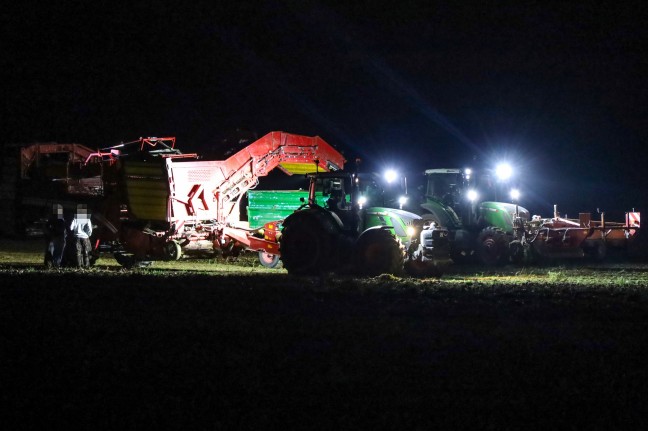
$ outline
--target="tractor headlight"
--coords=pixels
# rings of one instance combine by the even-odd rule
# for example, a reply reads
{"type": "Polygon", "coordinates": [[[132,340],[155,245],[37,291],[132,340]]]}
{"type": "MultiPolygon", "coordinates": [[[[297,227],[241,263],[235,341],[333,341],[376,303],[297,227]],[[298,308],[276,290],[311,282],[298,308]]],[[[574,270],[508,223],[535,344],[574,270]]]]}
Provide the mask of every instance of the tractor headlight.
{"type": "Polygon", "coordinates": [[[364,196],[360,196],[358,199],[358,204],[361,209],[366,203],[367,201],[367,198],[364,196]]]}
{"type": "Polygon", "coordinates": [[[478,194],[476,190],[472,189],[467,191],[467,197],[469,201],[474,202],[478,199],[478,194]]]}
{"type": "Polygon", "coordinates": [[[413,237],[416,233],[416,229],[412,226],[407,226],[406,232],[409,238],[413,237]]]}

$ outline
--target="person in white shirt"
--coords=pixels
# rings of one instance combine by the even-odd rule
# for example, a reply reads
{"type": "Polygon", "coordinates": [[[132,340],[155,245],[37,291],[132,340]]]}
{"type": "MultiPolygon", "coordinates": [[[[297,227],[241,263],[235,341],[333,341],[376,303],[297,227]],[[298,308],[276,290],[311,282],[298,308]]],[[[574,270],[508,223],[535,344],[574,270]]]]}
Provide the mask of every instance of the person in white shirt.
{"type": "Polygon", "coordinates": [[[90,237],[92,234],[92,225],[89,213],[85,204],[78,204],[76,214],[70,225],[70,230],[73,237],[73,243],[75,244],[76,258],[75,264],[79,267],[90,267],[90,254],[91,248],[90,237]]]}

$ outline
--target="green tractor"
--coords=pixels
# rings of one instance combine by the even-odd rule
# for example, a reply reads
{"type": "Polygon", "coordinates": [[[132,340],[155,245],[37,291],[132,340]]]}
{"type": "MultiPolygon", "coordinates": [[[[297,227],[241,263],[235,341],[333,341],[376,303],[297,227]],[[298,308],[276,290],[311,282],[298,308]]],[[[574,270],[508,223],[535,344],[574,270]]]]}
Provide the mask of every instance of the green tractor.
{"type": "Polygon", "coordinates": [[[399,209],[382,206],[384,195],[380,183],[374,175],[339,172],[309,174],[309,195],[299,208],[284,220],[280,241],[280,252],[284,267],[290,274],[303,275],[316,275],[329,272],[374,276],[385,273],[399,275],[406,271],[409,275],[440,277],[450,261],[447,230],[435,226],[418,215],[399,209]],[[320,192],[326,200],[323,205],[317,203],[316,197],[320,192]]]}
{"type": "MultiPolygon", "coordinates": [[[[488,170],[477,172],[467,169],[429,169],[425,171],[426,181],[425,201],[421,206],[421,214],[423,218],[445,228],[449,231],[451,257],[455,263],[476,262],[491,265],[504,264],[510,260],[517,261],[523,259],[521,247],[516,247],[514,227],[529,220],[529,211],[516,204],[497,201],[504,195],[503,190],[505,184],[499,177],[506,177],[507,168],[499,168],[500,175],[488,170]]],[[[511,199],[517,201],[519,194],[516,190],[511,190],[511,199]]]]}

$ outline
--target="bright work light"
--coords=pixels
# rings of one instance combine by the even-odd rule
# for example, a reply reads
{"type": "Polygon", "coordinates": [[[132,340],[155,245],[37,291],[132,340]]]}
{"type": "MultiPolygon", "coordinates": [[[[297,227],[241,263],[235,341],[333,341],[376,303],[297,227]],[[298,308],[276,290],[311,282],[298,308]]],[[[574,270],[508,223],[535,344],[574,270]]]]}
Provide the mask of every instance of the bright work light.
{"type": "Polygon", "coordinates": [[[508,179],[512,176],[513,172],[513,170],[511,166],[507,163],[501,163],[496,166],[496,170],[495,171],[496,175],[500,180],[504,181],[508,179]]]}
{"type": "Polygon", "coordinates": [[[385,171],[384,177],[387,182],[390,183],[394,182],[397,179],[398,175],[396,171],[392,169],[388,169],[390,170],[385,171]]]}

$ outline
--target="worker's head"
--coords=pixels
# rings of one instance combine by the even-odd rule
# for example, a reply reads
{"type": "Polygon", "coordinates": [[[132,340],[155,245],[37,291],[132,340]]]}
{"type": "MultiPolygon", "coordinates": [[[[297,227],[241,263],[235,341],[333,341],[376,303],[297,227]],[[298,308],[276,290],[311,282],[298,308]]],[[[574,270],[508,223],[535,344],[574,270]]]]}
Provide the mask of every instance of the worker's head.
{"type": "Polygon", "coordinates": [[[57,216],[59,218],[63,218],[63,208],[61,204],[53,204],[52,207],[52,214],[57,216]]]}
{"type": "Polygon", "coordinates": [[[88,218],[88,214],[87,205],[85,204],[78,204],[76,214],[78,219],[88,218]]]}

